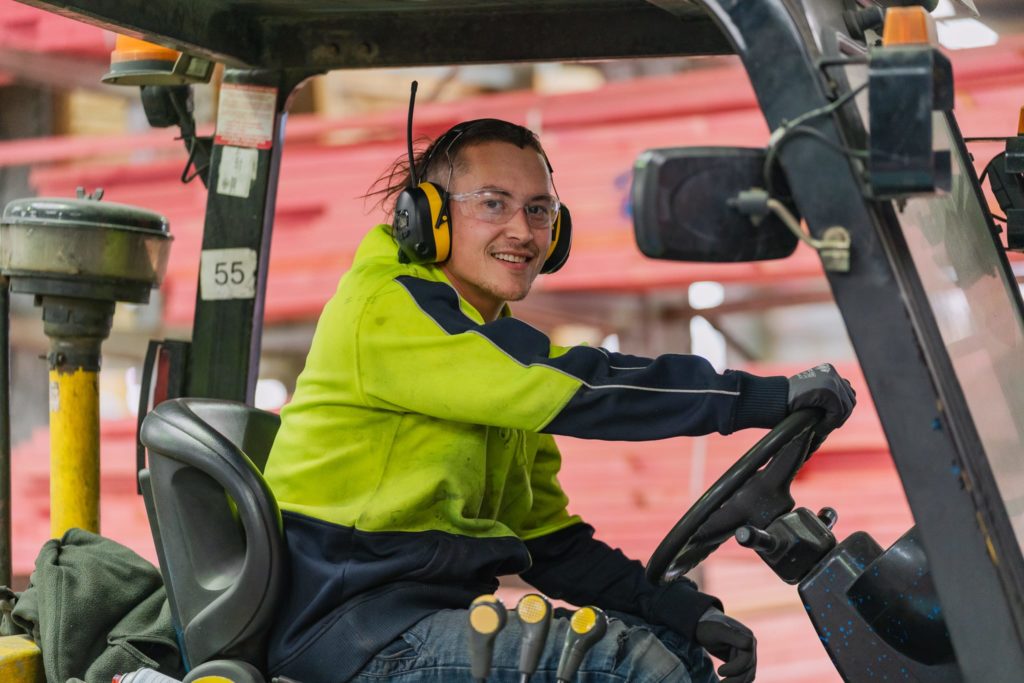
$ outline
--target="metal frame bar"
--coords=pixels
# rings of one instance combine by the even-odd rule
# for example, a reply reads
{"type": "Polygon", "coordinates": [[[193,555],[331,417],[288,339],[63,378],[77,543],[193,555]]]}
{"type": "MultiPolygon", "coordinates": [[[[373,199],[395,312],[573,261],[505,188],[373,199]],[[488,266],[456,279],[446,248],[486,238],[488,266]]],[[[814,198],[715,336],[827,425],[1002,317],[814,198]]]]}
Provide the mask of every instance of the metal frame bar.
{"type": "Polygon", "coordinates": [[[251,249],[256,254],[255,293],[251,298],[209,299],[204,293],[201,273],[193,325],[193,339],[189,353],[186,396],[229,399],[252,404],[258,373],[269,255],[288,98],[306,75],[283,71],[252,71],[227,69],[224,78],[225,84],[275,87],[277,91],[270,149],[252,149],[257,156],[256,174],[245,197],[239,197],[219,192],[218,187],[225,146],[214,144],[208,183],[208,197],[202,248],[204,252],[222,249],[251,249]]]}
{"type": "Polygon", "coordinates": [[[337,2],[255,3],[230,0],[155,0],[134,4],[126,12],[124,0],[20,0],[25,3],[116,31],[157,42],[236,67],[315,70],[531,61],[562,61],[580,59],[726,54],[730,44],[694,0],[675,0],[675,17],[643,0],[560,0],[510,0],[482,4],[445,2],[436,7],[389,9],[370,2],[337,2]]]}
{"type": "Polygon", "coordinates": [[[10,330],[10,292],[8,278],[0,276],[0,585],[12,586],[12,559],[11,548],[12,544],[11,455],[11,357],[10,330]]]}

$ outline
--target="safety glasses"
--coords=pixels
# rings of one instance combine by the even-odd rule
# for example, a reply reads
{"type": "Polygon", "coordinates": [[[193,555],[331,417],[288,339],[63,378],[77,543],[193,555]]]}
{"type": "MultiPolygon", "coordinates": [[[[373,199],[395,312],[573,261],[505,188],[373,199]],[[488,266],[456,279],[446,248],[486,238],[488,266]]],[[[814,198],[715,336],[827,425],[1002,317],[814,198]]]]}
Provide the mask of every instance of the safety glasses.
{"type": "Polygon", "coordinates": [[[449,200],[458,202],[464,213],[475,219],[492,224],[504,224],[511,220],[520,210],[524,212],[528,226],[534,229],[551,229],[559,213],[560,203],[556,197],[548,196],[539,196],[520,203],[505,191],[490,189],[482,189],[474,191],[449,195],[449,200]]]}

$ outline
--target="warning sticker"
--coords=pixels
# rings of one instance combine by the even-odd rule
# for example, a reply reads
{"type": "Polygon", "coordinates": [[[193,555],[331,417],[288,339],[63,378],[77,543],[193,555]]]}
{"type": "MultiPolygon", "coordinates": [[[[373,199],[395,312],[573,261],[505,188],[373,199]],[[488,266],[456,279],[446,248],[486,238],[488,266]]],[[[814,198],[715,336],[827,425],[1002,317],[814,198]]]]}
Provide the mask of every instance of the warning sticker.
{"type": "Polygon", "coordinates": [[[222,84],[220,94],[215,143],[222,145],[229,145],[262,149],[270,149],[273,141],[273,127],[277,94],[277,89],[273,87],[257,86],[237,84],[222,84]]]}
{"type": "Polygon", "coordinates": [[[245,198],[249,196],[251,187],[257,173],[259,151],[255,149],[230,146],[224,146],[221,153],[216,186],[217,194],[245,198]]]}

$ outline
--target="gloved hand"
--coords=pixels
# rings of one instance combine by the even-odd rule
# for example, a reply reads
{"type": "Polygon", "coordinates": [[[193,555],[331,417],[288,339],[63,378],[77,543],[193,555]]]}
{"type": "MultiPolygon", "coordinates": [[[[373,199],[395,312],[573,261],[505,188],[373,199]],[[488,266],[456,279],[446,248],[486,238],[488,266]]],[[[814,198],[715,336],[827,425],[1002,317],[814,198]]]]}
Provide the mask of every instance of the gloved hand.
{"type": "Polygon", "coordinates": [[[819,408],[825,410],[825,416],[820,428],[826,433],[842,425],[850,415],[856,403],[856,395],[849,382],[841,377],[831,364],[822,364],[797,374],[789,378],[788,407],[790,412],[803,408],[819,408]]]}
{"type": "Polygon", "coordinates": [[[717,670],[722,679],[722,683],[751,683],[754,679],[756,668],[756,640],[752,632],[740,622],[726,615],[716,607],[709,607],[698,620],[695,635],[697,642],[712,655],[725,663],[717,670]]]}

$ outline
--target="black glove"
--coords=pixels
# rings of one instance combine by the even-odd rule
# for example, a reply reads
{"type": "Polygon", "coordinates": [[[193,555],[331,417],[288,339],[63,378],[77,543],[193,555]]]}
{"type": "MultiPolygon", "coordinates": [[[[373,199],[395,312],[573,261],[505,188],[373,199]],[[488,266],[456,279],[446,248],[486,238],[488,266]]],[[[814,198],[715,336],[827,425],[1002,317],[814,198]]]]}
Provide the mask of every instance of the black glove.
{"type": "Polygon", "coordinates": [[[722,679],[722,683],[752,683],[756,672],[756,640],[752,632],[740,622],[726,615],[716,607],[709,607],[698,621],[695,634],[697,642],[711,654],[725,663],[717,670],[722,679]]]}
{"type": "Polygon", "coordinates": [[[855,393],[848,381],[842,378],[830,364],[823,364],[789,377],[788,408],[790,412],[805,408],[819,408],[825,410],[825,415],[820,429],[826,433],[842,425],[850,415],[856,403],[855,393]]]}

